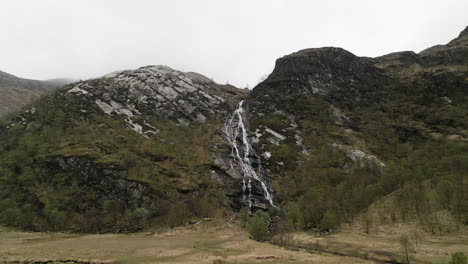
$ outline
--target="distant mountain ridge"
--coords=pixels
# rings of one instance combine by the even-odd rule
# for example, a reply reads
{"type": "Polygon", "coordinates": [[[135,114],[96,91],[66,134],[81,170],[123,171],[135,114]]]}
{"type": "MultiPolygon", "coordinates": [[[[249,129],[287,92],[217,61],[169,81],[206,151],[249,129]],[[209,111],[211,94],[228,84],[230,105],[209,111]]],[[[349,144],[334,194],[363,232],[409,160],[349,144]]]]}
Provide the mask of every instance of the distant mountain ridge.
{"type": "Polygon", "coordinates": [[[392,70],[419,71],[425,68],[447,66],[451,66],[468,67],[468,26],[459,35],[459,36],[448,43],[444,45],[436,45],[426,49],[417,54],[412,51],[405,51],[392,53],[371,59],[377,67],[392,70]]]}
{"type": "Polygon", "coordinates": [[[2,95],[0,98],[0,117],[19,109],[23,106],[35,100],[40,97],[40,95],[48,93],[72,81],[68,79],[56,79],[43,81],[20,78],[6,72],[0,71],[0,91],[2,95]]]}

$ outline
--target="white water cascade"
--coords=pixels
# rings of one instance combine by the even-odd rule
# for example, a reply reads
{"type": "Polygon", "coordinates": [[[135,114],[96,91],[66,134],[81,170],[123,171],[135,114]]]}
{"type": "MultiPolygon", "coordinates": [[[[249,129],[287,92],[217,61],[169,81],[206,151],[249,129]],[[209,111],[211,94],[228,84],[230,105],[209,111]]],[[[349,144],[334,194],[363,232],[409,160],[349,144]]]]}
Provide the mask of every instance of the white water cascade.
{"type": "MultiPolygon", "coordinates": [[[[231,155],[234,162],[238,164],[242,170],[242,177],[243,175],[242,183],[243,199],[247,206],[250,212],[254,205],[255,201],[252,195],[252,181],[258,181],[262,187],[264,199],[268,201],[270,205],[275,207],[273,200],[272,192],[265,179],[265,174],[260,162],[260,158],[258,157],[249,141],[242,114],[244,108],[242,108],[244,101],[242,100],[237,106],[233,114],[226,121],[224,128],[224,133],[228,142],[231,146],[232,151],[231,155]],[[256,160],[256,170],[253,166],[252,160],[256,160]]],[[[231,163],[231,167],[233,167],[232,162],[231,163]]]]}

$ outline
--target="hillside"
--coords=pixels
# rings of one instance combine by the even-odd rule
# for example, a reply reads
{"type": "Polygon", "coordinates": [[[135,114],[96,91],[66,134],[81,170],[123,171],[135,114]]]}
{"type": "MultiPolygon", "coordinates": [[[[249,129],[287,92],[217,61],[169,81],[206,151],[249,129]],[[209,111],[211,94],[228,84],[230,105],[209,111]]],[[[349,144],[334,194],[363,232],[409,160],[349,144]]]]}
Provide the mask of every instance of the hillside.
{"type": "Polygon", "coordinates": [[[396,53],[376,58],[359,57],[341,48],[329,47],[302,50],[278,59],[272,73],[251,91],[218,84],[198,73],[184,73],[165,66],[148,66],[109,74],[100,78],[73,83],[41,99],[30,108],[12,116],[0,126],[0,223],[34,231],[113,232],[131,232],[154,226],[177,226],[205,217],[219,217],[231,211],[254,215],[252,219],[267,222],[271,230],[268,236],[287,229],[330,231],[352,221],[383,197],[393,193],[398,199],[392,210],[395,221],[406,222],[415,211],[417,220],[428,228],[435,223],[438,213],[444,210],[460,226],[468,223],[468,158],[467,139],[468,87],[466,29],[449,44],[427,49],[419,54],[408,52],[396,53]]]}
{"type": "Polygon", "coordinates": [[[1,127],[0,196],[1,219],[3,223],[31,230],[71,230],[77,232],[125,232],[139,230],[151,223],[173,226],[183,224],[194,216],[204,217],[216,215],[223,201],[223,190],[210,177],[212,166],[211,150],[219,139],[217,132],[225,116],[248,91],[216,84],[207,78],[200,75],[180,72],[165,66],[149,66],[138,69],[113,73],[100,78],[71,84],[51,95],[42,97],[32,108],[9,120],[1,127]]]}
{"type": "Polygon", "coordinates": [[[0,71],[0,91],[2,95],[0,99],[0,117],[1,117],[20,109],[27,104],[32,102],[40,97],[40,95],[48,93],[70,82],[68,79],[57,79],[45,81],[32,80],[20,78],[2,71],[0,71]]]}
{"type": "Polygon", "coordinates": [[[467,150],[468,76],[466,60],[466,35],[462,32],[459,37],[445,46],[429,49],[414,57],[420,58],[421,64],[410,64],[405,53],[400,57],[393,54],[373,59],[360,57],[340,48],[329,47],[303,50],[277,59],[275,68],[268,78],[257,86],[246,100],[246,105],[254,147],[260,155],[282,205],[300,213],[300,228],[336,229],[341,223],[352,221],[355,215],[366,209],[373,202],[388,194],[401,189],[398,202],[392,209],[398,221],[405,221],[408,211],[417,210],[419,220],[427,225],[433,224],[435,215],[439,210],[449,210],[460,223],[467,223],[468,215],[467,192],[468,159],[467,150]],[[436,59],[444,56],[449,53],[451,59],[436,59]]]}

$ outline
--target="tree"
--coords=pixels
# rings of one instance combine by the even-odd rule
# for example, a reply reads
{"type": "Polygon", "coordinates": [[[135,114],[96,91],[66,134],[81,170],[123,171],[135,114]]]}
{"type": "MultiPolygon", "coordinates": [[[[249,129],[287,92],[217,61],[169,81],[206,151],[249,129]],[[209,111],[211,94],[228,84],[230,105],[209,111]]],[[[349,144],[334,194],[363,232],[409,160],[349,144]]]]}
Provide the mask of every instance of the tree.
{"type": "Polygon", "coordinates": [[[420,232],[416,230],[415,229],[412,233],[411,231],[411,237],[414,241],[416,247],[417,247],[422,244],[423,238],[423,234],[420,232]]]}
{"type": "Polygon", "coordinates": [[[279,216],[275,216],[273,219],[273,224],[274,228],[272,232],[275,237],[276,240],[279,244],[281,246],[290,244],[292,237],[292,236],[291,232],[294,231],[294,226],[291,220],[284,217],[279,216]]]}
{"type": "Polygon", "coordinates": [[[321,221],[321,228],[326,230],[331,231],[338,225],[338,221],[337,217],[335,213],[329,210],[327,210],[324,215],[321,221]]]}
{"type": "Polygon", "coordinates": [[[149,220],[151,216],[151,213],[145,208],[141,207],[136,209],[133,211],[133,219],[134,223],[139,223],[137,224],[141,227],[144,227],[148,225],[149,220]]]}
{"type": "Polygon", "coordinates": [[[436,189],[438,193],[440,196],[442,204],[445,208],[449,208],[452,201],[452,199],[455,189],[455,187],[452,182],[449,181],[444,179],[437,184],[436,189]]]}
{"type": "Polygon", "coordinates": [[[373,220],[372,216],[368,211],[364,216],[364,224],[366,229],[366,233],[369,234],[373,224],[373,220]]]}
{"type": "Polygon", "coordinates": [[[269,218],[268,214],[262,211],[256,211],[256,212],[250,223],[249,227],[249,231],[252,236],[254,240],[261,241],[265,241],[269,239],[268,228],[269,218]]]}
{"type": "Polygon", "coordinates": [[[457,253],[453,253],[452,255],[451,262],[450,260],[449,264],[467,264],[467,256],[462,252],[455,252],[457,253]]]}
{"type": "Polygon", "coordinates": [[[248,211],[246,207],[242,207],[240,210],[239,215],[240,223],[243,228],[245,228],[247,225],[249,218],[249,216],[248,211]]]}
{"type": "Polygon", "coordinates": [[[51,229],[51,230],[56,231],[61,230],[64,228],[64,224],[66,219],[66,217],[65,213],[54,207],[46,206],[44,210],[44,214],[46,215],[47,222],[51,229]]]}
{"type": "Polygon", "coordinates": [[[104,217],[109,222],[115,227],[117,227],[117,224],[119,219],[122,215],[123,207],[117,200],[105,200],[102,206],[104,217]]]}
{"type": "Polygon", "coordinates": [[[400,245],[401,245],[404,257],[404,261],[409,264],[410,262],[410,254],[413,249],[413,248],[408,237],[407,236],[403,236],[401,237],[400,238],[400,245]]]}
{"type": "Polygon", "coordinates": [[[215,208],[210,203],[209,197],[209,193],[205,192],[200,198],[197,197],[194,202],[194,208],[195,214],[199,217],[210,217],[214,215],[215,213],[215,208]]]}
{"type": "Polygon", "coordinates": [[[286,207],[287,215],[287,219],[292,223],[294,230],[297,230],[303,228],[304,222],[303,214],[302,213],[298,205],[295,203],[290,202],[286,207]]]}
{"type": "Polygon", "coordinates": [[[171,228],[182,225],[186,223],[189,217],[189,210],[185,204],[181,202],[179,202],[170,208],[169,212],[167,216],[167,225],[171,228]]]}
{"type": "Polygon", "coordinates": [[[304,222],[307,227],[315,227],[319,226],[319,225],[324,213],[323,190],[317,186],[314,186],[307,191],[302,200],[303,205],[301,207],[303,208],[304,222]]]}

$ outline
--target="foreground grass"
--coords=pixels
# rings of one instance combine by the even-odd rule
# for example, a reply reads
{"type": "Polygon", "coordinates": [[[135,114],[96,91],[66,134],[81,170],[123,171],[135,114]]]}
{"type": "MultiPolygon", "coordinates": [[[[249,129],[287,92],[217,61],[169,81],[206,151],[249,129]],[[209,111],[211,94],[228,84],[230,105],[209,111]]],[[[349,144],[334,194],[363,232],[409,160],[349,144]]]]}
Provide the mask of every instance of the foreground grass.
{"type": "MultiPolygon", "coordinates": [[[[345,263],[382,263],[386,261],[399,261],[401,254],[398,236],[395,232],[367,234],[353,230],[347,230],[331,235],[318,237],[314,234],[301,232],[294,234],[292,242],[296,251],[291,250],[266,243],[261,243],[251,240],[245,232],[239,228],[236,222],[213,220],[193,225],[166,230],[162,232],[151,232],[128,234],[83,235],[60,233],[34,233],[20,232],[0,226],[0,263],[29,263],[40,261],[59,263],[71,262],[90,263],[138,264],[161,263],[234,263],[238,264],[257,263],[328,263],[332,264],[345,263]]],[[[465,235],[455,237],[451,236],[425,237],[421,244],[417,246],[412,254],[417,263],[448,263],[452,252],[468,252],[468,240],[465,235]]]]}
{"type": "Polygon", "coordinates": [[[449,234],[434,236],[423,231],[419,231],[421,238],[417,243],[410,235],[418,228],[407,225],[399,225],[398,228],[394,226],[386,226],[381,228],[380,232],[371,232],[370,234],[354,229],[343,230],[340,232],[326,236],[318,236],[314,233],[299,232],[294,234],[290,244],[297,248],[303,248],[313,252],[326,252],[333,254],[351,256],[378,262],[405,262],[403,259],[403,249],[400,243],[400,237],[404,235],[409,235],[411,246],[410,256],[414,263],[425,263],[444,264],[449,263],[451,255],[456,252],[468,252],[468,230],[464,229],[455,234],[449,234]]]}
{"type": "Polygon", "coordinates": [[[158,233],[149,232],[134,234],[116,234],[82,235],[59,233],[26,233],[0,227],[0,263],[11,263],[15,262],[30,263],[34,261],[59,262],[106,263],[130,264],[163,263],[235,263],[239,264],[248,263],[328,263],[332,264],[345,263],[370,263],[357,258],[337,256],[322,254],[312,254],[305,252],[292,251],[266,243],[259,243],[251,240],[245,232],[238,228],[236,223],[224,221],[208,221],[195,225],[177,228],[158,233]]]}

